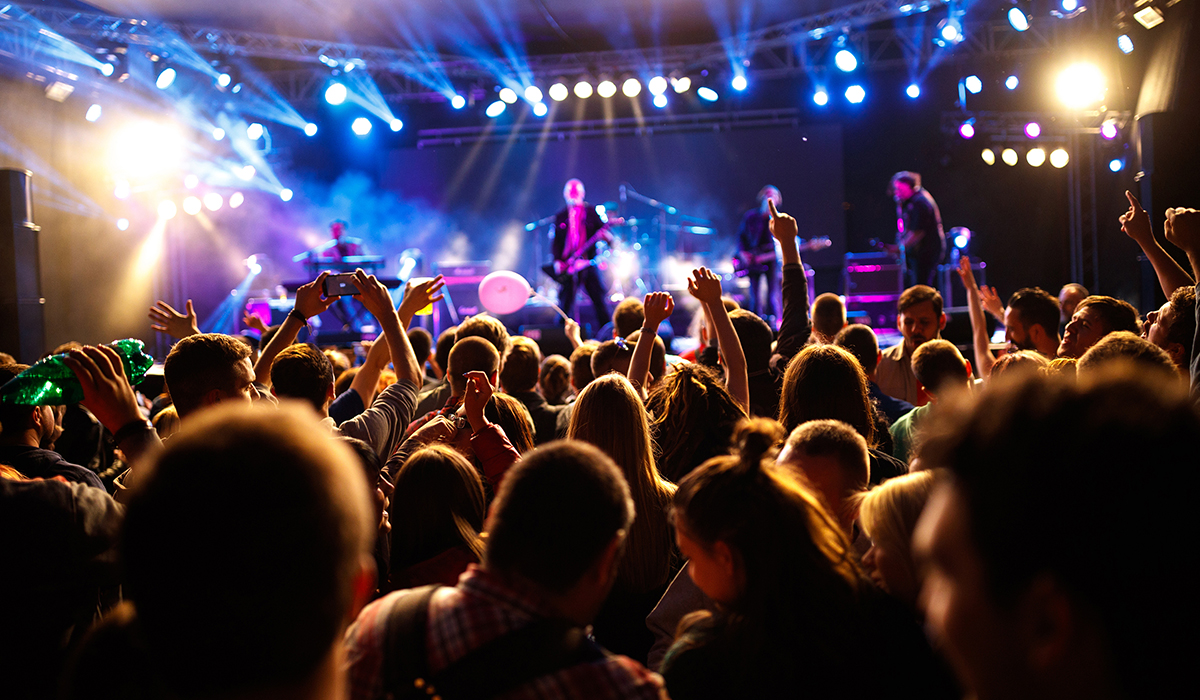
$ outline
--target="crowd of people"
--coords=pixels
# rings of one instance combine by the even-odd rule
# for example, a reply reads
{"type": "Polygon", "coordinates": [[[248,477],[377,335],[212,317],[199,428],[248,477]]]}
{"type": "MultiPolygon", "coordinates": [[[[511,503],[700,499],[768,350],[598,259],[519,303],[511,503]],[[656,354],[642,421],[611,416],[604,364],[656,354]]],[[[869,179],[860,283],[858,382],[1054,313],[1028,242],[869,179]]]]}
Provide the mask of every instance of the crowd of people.
{"type": "MultiPolygon", "coordinates": [[[[1194,614],[1177,545],[1196,486],[1200,376],[1194,279],[1200,272],[1200,211],[1169,209],[1163,235],[1189,255],[1190,272],[1165,253],[1136,198],[1120,224],[1153,263],[1168,302],[1142,319],[1130,304],[1068,285],[1059,299],[1037,288],[1020,289],[1004,303],[962,266],[973,330],[971,360],[940,335],[947,322],[939,292],[917,284],[898,299],[899,344],[882,350],[872,328],[849,323],[837,296],[823,295],[811,308],[793,219],[768,199],[770,233],[783,249],[779,330],[722,295],[721,279],[705,267],[693,271],[686,292],[699,303],[698,349],[680,357],[658,337],[678,301],[662,291],[617,306],[612,338],[585,340],[570,322],[571,356],[549,355],[487,314],[470,317],[436,337],[410,325],[417,311],[440,299],[441,278],[409,286],[397,308],[383,283],[359,270],[354,278],[358,298],[381,332],[357,367],[340,351],[296,342],[309,319],[331,307],[320,277],[301,288],[284,323],[262,330],[261,342],[199,331],[191,304],[182,313],[161,301],[151,312],[154,328],[179,338],[164,361],[162,394],[131,385],[113,347],[60,347],[83,390],[83,401],[71,407],[0,405],[0,528],[9,535],[0,616],[0,696],[7,698],[542,698],[919,697],[923,698],[1164,697],[1186,693],[1194,614]],[[997,359],[988,341],[987,312],[1004,324],[1008,349],[997,359]]],[[[27,368],[10,361],[0,366],[0,384],[27,368]]]]}

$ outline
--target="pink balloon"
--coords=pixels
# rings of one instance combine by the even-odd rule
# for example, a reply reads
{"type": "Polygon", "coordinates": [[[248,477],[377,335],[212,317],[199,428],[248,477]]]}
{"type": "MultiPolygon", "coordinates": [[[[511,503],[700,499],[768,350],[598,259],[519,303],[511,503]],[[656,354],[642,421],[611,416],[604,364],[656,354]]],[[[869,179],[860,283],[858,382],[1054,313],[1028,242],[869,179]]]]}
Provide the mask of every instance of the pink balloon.
{"type": "Polygon", "coordinates": [[[480,282],[478,291],[480,302],[485,309],[494,314],[501,315],[515,312],[524,306],[531,292],[531,287],[525,278],[519,274],[509,271],[497,271],[489,274],[480,282]]]}

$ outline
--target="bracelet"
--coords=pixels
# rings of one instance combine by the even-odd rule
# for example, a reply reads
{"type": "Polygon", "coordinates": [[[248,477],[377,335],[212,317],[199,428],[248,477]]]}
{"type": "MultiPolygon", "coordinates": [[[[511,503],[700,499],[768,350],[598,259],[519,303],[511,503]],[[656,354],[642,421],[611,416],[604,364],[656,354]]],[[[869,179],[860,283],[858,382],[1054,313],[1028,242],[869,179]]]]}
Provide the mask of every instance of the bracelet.
{"type": "Polygon", "coordinates": [[[303,324],[307,324],[307,317],[303,314],[299,312],[296,308],[292,308],[287,315],[288,318],[293,318],[297,320],[303,324]]]}
{"type": "Polygon", "coordinates": [[[127,438],[139,431],[148,429],[154,430],[153,424],[149,421],[145,419],[140,418],[128,422],[115,432],[112,437],[114,444],[118,445],[127,438]]]}

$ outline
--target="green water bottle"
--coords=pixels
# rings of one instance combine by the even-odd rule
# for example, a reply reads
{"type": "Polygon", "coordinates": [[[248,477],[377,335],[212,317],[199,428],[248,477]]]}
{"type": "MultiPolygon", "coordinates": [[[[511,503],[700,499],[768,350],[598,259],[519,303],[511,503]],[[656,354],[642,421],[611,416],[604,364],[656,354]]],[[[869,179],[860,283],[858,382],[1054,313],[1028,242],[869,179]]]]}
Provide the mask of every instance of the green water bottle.
{"type": "MultiPolygon", "coordinates": [[[[0,403],[20,405],[57,405],[77,403],[83,400],[83,388],[72,371],[64,362],[65,354],[57,354],[42,359],[0,387],[0,403]]],[[[134,387],[142,381],[145,374],[153,364],[153,358],[145,353],[142,341],[135,339],[124,339],[109,344],[121,357],[126,377],[134,387]]]]}

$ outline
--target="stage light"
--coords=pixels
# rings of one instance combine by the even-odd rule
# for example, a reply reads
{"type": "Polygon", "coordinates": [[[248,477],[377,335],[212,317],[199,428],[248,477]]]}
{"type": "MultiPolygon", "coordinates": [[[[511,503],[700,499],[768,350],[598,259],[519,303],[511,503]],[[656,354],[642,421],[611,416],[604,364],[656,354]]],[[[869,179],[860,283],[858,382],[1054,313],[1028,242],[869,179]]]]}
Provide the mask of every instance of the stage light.
{"type": "Polygon", "coordinates": [[[690,89],[691,85],[690,77],[684,76],[677,79],[671,79],[672,89],[677,93],[685,93],[690,89]]]}
{"type": "Polygon", "coordinates": [[[129,220],[126,218],[119,218],[116,223],[118,230],[122,231],[126,231],[129,227],[129,220]]]}
{"type": "Polygon", "coordinates": [[[245,165],[237,171],[237,176],[244,181],[250,181],[256,175],[256,169],[251,165],[245,165]]]}
{"type": "Polygon", "coordinates": [[[223,140],[225,136],[225,130],[220,127],[215,127],[212,132],[212,136],[214,140],[219,141],[223,140]]]}
{"type": "Polygon", "coordinates": [[[1059,148],[1051,152],[1049,158],[1050,163],[1054,168],[1059,169],[1065,167],[1069,161],[1069,154],[1065,149],[1059,148]]]}
{"type": "Polygon", "coordinates": [[[1015,150],[1011,148],[1004,148],[1001,154],[1001,158],[1004,163],[1010,166],[1015,166],[1018,161],[1018,156],[1015,150]]]}
{"type": "Polygon", "coordinates": [[[171,86],[177,77],[177,71],[171,67],[167,67],[158,74],[155,84],[158,89],[165,90],[171,86]]]}
{"type": "Polygon", "coordinates": [[[858,59],[850,50],[842,48],[835,55],[834,61],[837,68],[843,72],[852,72],[858,67],[858,59]]]}
{"type": "Polygon", "coordinates": [[[1046,159],[1046,155],[1045,150],[1039,147],[1031,149],[1027,152],[1026,157],[1027,162],[1030,166],[1039,167],[1045,163],[1046,159]]]}
{"type": "Polygon", "coordinates": [[[969,119],[961,124],[958,131],[961,137],[965,139],[972,139],[975,135],[974,119],[969,119]]]}
{"type": "Polygon", "coordinates": [[[983,160],[986,164],[990,166],[995,164],[996,160],[995,152],[990,148],[984,148],[981,154],[983,160]]]}
{"type": "Polygon", "coordinates": [[[1005,86],[1009,91],[1014,90],[1018,87],[1020,83],[1019,78],[1015,75],[1011,75],[1007,77],[1005,82],[1005,86]]]}
{"type": "Polygon", "coordinates": [[[205,194],[202,201],[207,209],[211,211],[216,211],[220,209],[224,203],[221,194],[214,192],[210,192],[205,194]]]}
{"type": "Polygon", "coordinates": [[[186,189],[191,190],[196,188],[199,184],[199,178],[194,174],[188,174],[184,179],[184,185],[186,189]]]}
{"type": "Polygon", "coordinates": [[[1115,121],[1110,119],[1105,121],[1100,128],[1100,134],[1104,139],[1109,140],[1115,139],[1119,132],[1119,130],[1115,121]]]}
{"type": "Polygon", "coordinates": [[[466,103],[466,99],[461,95],[456,94],[451,98],[450,103],[453,109],[459,110],[465,107],[466,103]]]}
{"type": "Polygon", "coordinates": [[[586,81],[578,81],[574,87],[574,93],[578,98],[583,99],[590,97],[593,93],[593,88],[591,84],[586,81]]]}
{"type": "Polygon", "coordinates": [[[1164,22],[1164,17],[1162,13],[1158,8],[1152,6],[1148,6],[1139,10],[1134,13],[1134,19],[1146,29],[1150,29],[1164,22]]]}
{"type": "Polygon", "coordinates": [[[824,106],[828,104],[828,94],[824,89],[820,89],[815,91],[812,98],[814,103],[819,106],[824,106]]]}
{"type": "Polygon", "coordinates": [[[517,93],[512,88],[504,87],[499,91],[498,96],[505,104],[514,104],[518,99],[517,93]]]}
{"type": "Polygon", "coordinates": [[[120,200],[126,199],[131,193],[131,187],[128,180],[121,179],[115,183],[114,192],[114,197],[120,200]]]}
{"type": "Polygon", "coordinates": [[[862,103],[866,96],[865,89],[860,85],[855,84],[848,87],[844,93],[847,100],[853,104],[858,104],[862,103]]]}
{"type": "Polygon", "coordinates": [[[327,88],[324,94],[324,98],[328,104],[336,106],[344,103],[347,97],[348,93],[346,86],[338,82],[333,82],[327,88]]]}
{"type": "Polygon", "coordinates": [[[917,99],[920,95],[920,88],[918,84],[912,83],[906,89],[906,94],[909,98],[913,99],[917,99]]]}
{"type": "Polygon", "coordinates": [[[229,86],[231,82],[231,76],[227,73],[221,73],[217,76],[216,83],[219,87],[224,88],[229,86]]]}
{"type": "Polygon", "coordinates": [[[364,137],[369,134],[372,129],[372,124],[369,119],[362,117],[357,117],[352,123],[352,129],[353,133],[360,137],[364,137]]]}
{"type": "Polygon", "coordinates": [[[614,83],[610,80],[604,80],[597,85],[596,93],[602,98],[610,98],[616,94],[617,89],[614,83]]]}
{"type": "Polygon", "coordinates": [[[280,199],[284,202],[289,202],[293,198],[294,192],[289,188],[282,188],[279,194],[280,199]]]}
{"type": "Polygon", "coordinates": [[[1109,168],[1111,172],[1120,172],[1124,167],[1124,160],[1120,158],[1115,158],[1109,161],[1109,168]]]}
{"type": "Polygon", "coordinates": [[[183,211],[189,215],[195,216],[201,211],[202,205],[201,201],[198,197],[190,196],[183,200],[183,211]]]}
{"type": "Polygon", "coordinates": [[[703,86],[697,89],[697,96],[706,101],[710,102],[714,102],[718,100],[718,95],[713,89],[706,86],[703,86]]]}
{"type": "Polygon", "coordinates": [[[240,192],[235,192],[230,196],[229,200],[229,204],[230,208],[236,209],[242,205],[244,201],[244,195],[240,192]]]}
{"type": "Polygon", "coordinates": [[[742,75],[736,75],[731,81],[731,87],[736,91],[742,91],[746,90],[748,86],[748,82],[746,77],[742,75]]]}
{"type": "Polygon", "coordinates": [[[962,251],[966,249],[973,234],[967,227],[952,227],[949,232],[951,236],[954,247],[962,251]]]}
{"type": "Polygon", "coordinates": [[[1104,99],[1106,88],[1104,75],[1096,65],[1088,63],[1078,63],[1067,68],[1059,76],[1056,83],[1056,91],[1059,98],[1068,108],[1080,109],[1092,106],[1104,99]]]}
{"type": "Polygon", "coordinates": [[[1064,12],[1069,13],[1074,12],[1079,6],[1078,0],[1061,0],[1060,5],[1064,12]]]}
{"type": "Polygon", "coordinates": [[[303,131],[305,135],[310,137],[315,136],[318,131],[318,128],[316,124],[311,122],[306,124],[303,131]]]}
{"type": "Polygon", "coordinates": [[[397,118],[392,118],[389,123],[389,127],[392,132],[398,132],[402,129],[404,125],[403,121],[397,118]]]}
{"type": "Polygon", "coordinates": [[[248,272],[252,275],[257,275],[262,273],[262,267],[258,260],[258,256],[256,254],[250,256],[243,261],[247,268],[248,272]]]}
{"type": "Polygon", "coordinates": [[[661,93],[654,96],[653,101],[653,105],[657,108],[661,109],[666,107],[668,103],[667,96],[661,93]]]}
{"type": "Polygon", "coordinates": [[[1016,6],[1008,10],[1007,17],[1009,22],[1013,29],[1019,32],[1023,32],[1029,29],[1029,16],[1021,9],[1016,6]]]}
{"type": "Polygon", "coordinates": [[[231,91],[234,95],[240,93],[243,87],[243,83],[239,83],[234,85],[231,91]]]}
{"type": "Polygon", "coordinates": [[[163,200],[158,206],[158,214],[160,219],[167,220],[174,219],[178,212],[178,208],[174,202],[170,200],[163,200]]]}
{"type": "Polygon", "coordinates": [[[102,63],[98,69],[101,74],[106,77],[111,77],[115,70],[114,66],[110,63],[104,62],[106,63],[102,63]]]}
{"type": "Polygon", "coordinates": [[[939,22],[935,30],[934,43],[940,47],[944,47],[961,43],[965,38],[961,23],[957,18],[951,17],[947,17],[939,22]]]}
{"type": "Polygon", "coordinates": [[[535,102],[532,106],[532,110],[535,116],[540,117],[545,117],[548,113],[548,107],[545,102],[538,101],[540,102],[535,102]]]}
{"type": "Polygon", "coordinates": [[[506,108],[506,104],[500,100],[496,100],[487,107],[485,111],[486,116],[490,118],[496,118],[504,112],[506,108]]]}
{"type": "Polygon", "coordinates": [[[979,94],[982,90],[983,85],[981,79],[976,75],[969,75],[964,80],[964,85],[967,91],[973,94],[979,94]]]}
{"type": "Polygon", "coordinates": [[[1117,39],[1117,46],[1122,53],[1127,55],[1133,52],[1134,48],[1134,43],[1130,36],[1126,34],[1122,34],[1117,39]]]}
{"type": "Polygon", "coordinates": [[[1035,139],[1040,136],[1042,131],[1040,125],[1036,122],[1031,121],[1024,126],[1024,134],[1031,139],[1035,139]]]}
{"type": "Polygon", "coordinates": [[[557,102],[563,101],[568,97],[569,93],[568,89],[565,84],[560,82],[552,85],[548,90],[548,94],[551,99],[557,102]]]}
{"type": "Polygon", "coordinates": [[[625,96],[630,97],[636,97],[641,91],[642,87],[640,81],[635,78],[630,78],[625,80],[622,86],[622,91],[625,96]]]}
{"type": "Polygon", "coordinates": [[[665,93],[668,87],[668,83],[665,77],[659,76],[654,76],[648,82],[647,87],[649,92],[653,95],[660,95],[665,93]]]}
{"type": "Polygon", "coordinates": [[[543,99],[543,93],[536,85],[530,85],[524,89],[524,96],[527,101],[532,103],[541,102],[543,99]]]}
{"type": "Polygon", "coordinates": [[[89,122],[95,122],[102,116],[102,107],[98,104],[92,104],[88,109],[85,115],[85,119],[89,122]]]}
{"type": "Polygon", "coordinates": [[[260,139],[264,133],[264,128],[262,124],[258,123],[253,123],[247,126],[246,134],[249,139],[253,141],[260,139]]]}

